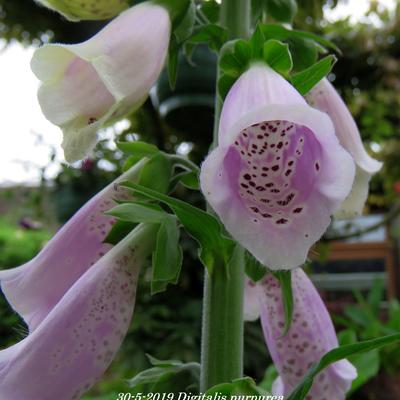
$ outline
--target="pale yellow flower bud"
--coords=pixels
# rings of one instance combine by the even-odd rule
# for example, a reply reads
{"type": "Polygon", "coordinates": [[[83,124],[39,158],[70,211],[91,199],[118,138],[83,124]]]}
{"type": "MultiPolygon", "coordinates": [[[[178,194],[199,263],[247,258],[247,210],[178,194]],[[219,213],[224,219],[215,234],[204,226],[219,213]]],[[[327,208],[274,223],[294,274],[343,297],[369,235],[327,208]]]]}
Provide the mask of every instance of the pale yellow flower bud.
{"type": "Polygon", "coordinates": [[[117,15],[129,7],[128,0],[37,0],[37,2],[61,14],[70,21],[89,20],[100,20],[109,19],[117,15]]]}

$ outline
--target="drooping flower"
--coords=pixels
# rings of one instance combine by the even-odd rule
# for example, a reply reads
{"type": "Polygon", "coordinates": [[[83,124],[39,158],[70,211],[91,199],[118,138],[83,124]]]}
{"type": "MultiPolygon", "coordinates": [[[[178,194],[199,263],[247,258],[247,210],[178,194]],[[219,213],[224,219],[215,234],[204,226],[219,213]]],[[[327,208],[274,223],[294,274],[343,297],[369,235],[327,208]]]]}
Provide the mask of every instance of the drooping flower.
{"type": "Polygon", "coordinates": [[[103,213],[115,205],[114,200],[123,200],[129,195],[124,189],[119,187],[118,183],[127,180],[137,181],[144,161],[141,161],[91,199],[64,225],[36,257],[22,266],[13,269],[0,271],[0,281],[1,289],[14,310],[25,320],[31,332],[36,329],[48,314],[80,276],[107,252],[112,246],[103,242],[115,219],[103,213]]]}
{"type": "Polygon", "coordinates": [[[39,3],[61,14],[70,21],[89,20],[100,20],[112,18],[127,8],[128,8],[129,4],[127,0],[35,0],[39,3]]]}
{"type": "Polygon", "coordinates": [[[294,268],[304,263],[310,248],[321,236],[329,225],[331,216],[350,192],[354,177],[354,163],[350,155],[343,149],[335,135],[333,125],[327,115],[307,105],[302,96],[282,77],[266,65],[256,63],[235,82],[227,96],[222,110],[219,128],[219,146],[212,151],[203,164],[200,176],[202,191],[230,234],[263,264],[273,269],[285,269],[294,268]]]}
{"type": "Polygon", "coordinates": [[[107,123],[140,107],[148,95],[150,89],[157,79],[163,67],[166,58],[171,30],[171,23],[169,12],[162,6],[149,2],[144,2],[122,13],[92,38],[82,43],[73,45],[51,44],[39,48],[34,54],[31,65],[33,72],[42,83],[38,95],[40,104],[45,117],[63,130],[63,147],[66,160],[70,162],[83,158],[94,146],[97,140],[96,136],[98,129],[107,123]]]}
{"type": "MultiPolygon", "coordinates": [[[[279,373],[279,377],[274,381],[272,390],[274,395],[286,396],[290,394],[313,364],[319,361],[326,352],[338,347],[338,343],[333,324],[326,308],[318,292],[302,269],[298,268],[292,271],[292,285],[294,301],[294,310],[292,323],[286,335],[282,336],[285,323],[285,316],[280,285],[278,281],[272,274],[268,274],[260,283],[248,285],[245,293],[253,292],[253,300],[249,300],[250,304],[256,297],[259,304],[250,307],[259,307],[264,336],[265,340],[274,363],[279,373]]],[[[352,381],[356,378],[357,372],[353,365],[345,359],[331,365],[318,374],[309,393],[306,397],[307,400],[344,400],[346,392],[350,389],[352,381]]]]}
{"type": "Polygon", "coordinates": [[[103,375],[121,344],[129,326],[134,308],[136,288],[139,270],[144,260],[151,252],[156,232],[155,225],[140,225],[83,274],[66,293],[32,333],[15,345],[0,352],[0,398],[18,400],[52,400],[59,398],[66,400],[78,399],[103,375]]]}
{"type": "Polygon", "coordinates": [[[331,83],[325,77],[307,94],[306,99],[310,105],[328,114],[332,121],[335,127],[335,132],[342,146],[352,155],[357,167],[353,187],[349,195],[342,204],[340,208],[334,215],[341,218],[354,217],[362,213],[368,195],[369,187],[369,182],[372,175],[381,169],[382,163],[372,158],[366,151],[363,145],[359,131],[353,117],[345,104],[331,83]]]}

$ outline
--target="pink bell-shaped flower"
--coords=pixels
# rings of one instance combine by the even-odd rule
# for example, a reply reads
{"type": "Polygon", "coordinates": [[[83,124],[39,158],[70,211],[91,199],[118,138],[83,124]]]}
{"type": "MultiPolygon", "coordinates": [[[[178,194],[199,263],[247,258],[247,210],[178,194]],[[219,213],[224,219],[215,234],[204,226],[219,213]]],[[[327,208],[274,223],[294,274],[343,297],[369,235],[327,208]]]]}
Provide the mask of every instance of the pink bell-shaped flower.
{"type": "Polygon", "coordinates": [[[105,124],[139,108],[147,97],[150,89],[157,79],[164,65],[168,49],[171,30],[171,22],[169,12],[162,6],[149,2],[144,2],[122,13],[92,38],[82,43],[73,45],[51,44],[43,46],[35,52],[31,64],[33,72],[42,83],[38,95],[42,110],[47,119],[63,130],[63,147],[66,160],[70,162],[83,158],[97,143],[97,131],[105,124]]]}
{"type": "MultiPolygon", "coordinates": [[[[270,273],[259,283],[247,282],[245,293],[246,300],[245,305],[245,315],[255,316],[251,310],[259,309],[265,340],[274,363],[279,373],[279,377],[274,381],[272,390],[273,394],[279,396],[286,396],[290,394],[314,363],[318,362],[325,353],[337,347],[338,343],[334,327],[328,312],[318,292],[302,269],[298,268],[292,271],[292,286],[294,301],[294,309],[292,323],[286,335],[282,336],[285,323],[285,316],[280,285],[278,280],[270,273]]],[[[307,400],[344,400],[353,380],[357,377],[357,372],[353,365],[346,360],[342,360],[329,366],[316,376],[311,390],[306,397],[307,400]]]]}
{"type": "Polygon", "coordinates": [[[310,248],[322,235],[330,223],[331,217],[349,193],[354,179],[355,167],[351,156],[340,144],[335,134],[333,125],[327,115],[309,106],[298,92],[283,77],[267,66],[260,63],[252,66],[235,82],[224,102],[219,125],[219,146],[210,153],[202,166],[200,179],[203,193],[230,234],[263,264],[273,269],[291,269],[303,264],[310,248]]]}
{"type": "Polygon", "coordinates": [[[128,180],[136,181],[144,162],[140,162],[100,192],[81,208],[58,232],[36,257],[24,265],[13,269],[0,271],[0,281],[1,289],[14,310],[21,315],[27,324],[30,332],[36,329],[73,284],[97,261],[113,247],[103,242],[115,220],[114,218],[103,213],[117,204],[113,201],[127,199],[128,193],[121,187],[117,183],[128,180]]]}
{"type": "Polygon", "coordinates": [[[382,163],[374,159],[365,151],[358,128],[349,110],[331,83],[325,77],[306,95],[306,99],[310,105],[328,114],[332,121],[335,127],[335,132],[342,146],[352,155],[357,167],[353,187],[349,195],[342,204],[340,208],[334,215],[343,218],[353,217],[361,214],[363,210],[368,194],[369,188],[369,182],[372,175],[381,169],[382,163]]]}
{"type": "MultiPolygon", "coordinates": [[[[140,225],[92,266],[74,283],[40,323],[27,337],[15,345],[0,352],[0,399],[15,400],[53,400],[59,398],[65,400],[76,400],[101,378],[120,346],[129,326],[134,309],[136,288],[139,270],[144,260],[152,250],[156,233],[156,227],[152,225],[140,225]]],[[[57,257],[60,262],[68,255],[61,252],[57,257]]],[[[52,283],[43,275],[48,285],[52,283]]],[[[63,277],[57,277],[58,282],[63,277]]]]}

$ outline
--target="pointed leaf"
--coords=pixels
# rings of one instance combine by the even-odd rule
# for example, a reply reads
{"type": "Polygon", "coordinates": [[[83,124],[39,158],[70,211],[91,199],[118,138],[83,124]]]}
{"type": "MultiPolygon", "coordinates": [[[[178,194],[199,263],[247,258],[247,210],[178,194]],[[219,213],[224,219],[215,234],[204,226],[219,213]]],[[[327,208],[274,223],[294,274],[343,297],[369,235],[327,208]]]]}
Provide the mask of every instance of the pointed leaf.
{"type": "Polygon", "coordinates": [[[312,385],[314,379],[316,375],[329,365],[335,362],[356,354],[372,350],[400,341],[400,333],[397,334],[386,336],[380,338],[352,344],[341,346],[332,350],[324,355],[319,362],[312,367],[292,393],[288,396],[286,400],[304,400],[312,385]]]}
{"type": "Polygon", "coordinates": [[[162,223],[173,216],[167,213],[158,206],[148,204],[134,203],[126,203],[115,206],[105,214],[111,215],[119,219],[124,221],[128,221],[136,223],[142,222],[149,223],[162,223]]]}
{"type": "Polygon", "coordinates": [[[329,55],[303,71],[292,76],[291,81],[294,86],[300,93],[300,94],[304,95],[310,90],[323,78],[330,72],[333,66],[336,61],[336,57],[332,55],[329,55]]]}
{"type": "Polygon", "coordinates": [[[258,261],[250,252],[246,251],[245,252],[245,270],[246,274],[253,282],[257,282],[263,278],[266,274],[268,272],[267,268],[258,261]]]}
{"type": "Polygon", "coordinates": [[[296,0],[265,0],[265,8],[268,16],[270,16],[277,21],[282,22],[286,22],[291,23],[293,20],[297,12],[297,5],[296,0]]]}
{"type": "Polygon", "coordinates": [[[200,245],[200,258],[204,265],[209,269],[211,275],[215,263],[215,259],[220,257],[227,262],[232,252],[234,244],[231,240],[222,235],[222,228],[219,222],[210,214],[191,205],[180,200],[176,199],[134,183],[126,182],[121,185],[131,189],[137,193],[152,199],[160,201],[164,203],[170,207],[188,232],[193,238],[197,240],[200,245]]]}
{"type": "Polygon", "coordinates": [[[167,64],[167,70],[169,82],[171,88],[173,91],[176,85],[178,70],[178,63],[179,47],[176,39],[173,35],[171,38],[169,49],[167,64]]]}
{"type": "Polygon", "coordinates": [[[285,271],[279,271],[273,272],[273,275],[279,280],[281,287],[283,304],[285,316],[285,325],[281,336],[285,336],[290,328],[292,320],[294,307],[294,302],[292,290],[291,275],[291,270],[285,271]]]}
{"type": "Polygon", "coordinates": [[[230,383],[223,383],[215,386],[207,390],[205,394],[205,398],[209,398],[207,397],[210,396],[221,398],[223,396],[227,399],[231,399],[231,396],[236,396],[242,398],[248,398],[242,395],[247,395],[253,399],[256,398],[266,398],[270,393],[266,392],[263,388],[257,386],[253,379],[249,377],[245,377],[234,380],[230,383]]]}
{"type": "Polygon", "coordinates": [[[169,283],[176,284],[178,281],[182,263],[182,250],[179,244],[179,239],[180,233],[175,218],[170,218],[165,220],[161,225],[158,232],[156,246],[155,250],[153,254],[152,263],[153,269],[152,273],[151,290],[152,294],[158,293],[166,290],[169,283]]]}
{"type": "Polygon", "coordinates": [[[268,65],[279,73],[286,76],[289,73],[293,66],[292,58],[289,49],[288,45],[276,40],[270,40],[264,43],[263,52],[263,59],[268,65]]]}
{"type": "Polygon", "coordinates": [[[171,162],[168,158],[164,153],[159,152],[152,156],[147,162],[142,169],[139,180],[139,184],[143,186],[151,188],[159,192],[165,193],[168,190],[171,176],[172,174],[172,166],[171,162]]]}

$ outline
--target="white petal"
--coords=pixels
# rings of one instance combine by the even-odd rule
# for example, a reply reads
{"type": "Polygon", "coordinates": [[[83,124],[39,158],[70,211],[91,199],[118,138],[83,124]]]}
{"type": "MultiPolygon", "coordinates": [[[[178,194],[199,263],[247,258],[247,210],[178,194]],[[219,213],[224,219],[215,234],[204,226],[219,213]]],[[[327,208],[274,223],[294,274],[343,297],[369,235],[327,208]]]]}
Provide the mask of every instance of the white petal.
{"type": "Polygon", "coordinates": [[[349,110],[331,83],[325,78],[314,87],[306,97],[311,105],[327,113],[332,120],[335,127],[335,131],[343,147],[351,153],[358,167],[371,174],[375,173],[381,169],[382,163],[374,159],[365,151],[358,128],[349,110]]]}
{"type": "Polygon", "coordinates": [[[257,292],[260,290],[257,284],[253,283],[249,278],[246,278],[244,292],[244,321],[254,321],[258,319],[260,315],[259,293],[257,292]]]}
{"type": "Polygon", "coordinates": [[[368,197],[369,189],[369,183],[371,178],[371,174],[358,167],[357,166],[354,182],[350,193],[341,205],[339,209],[335,214],[335,218],[341,219],[345,219],[352,218],[362,215],[365,204],[368,197]]]}

